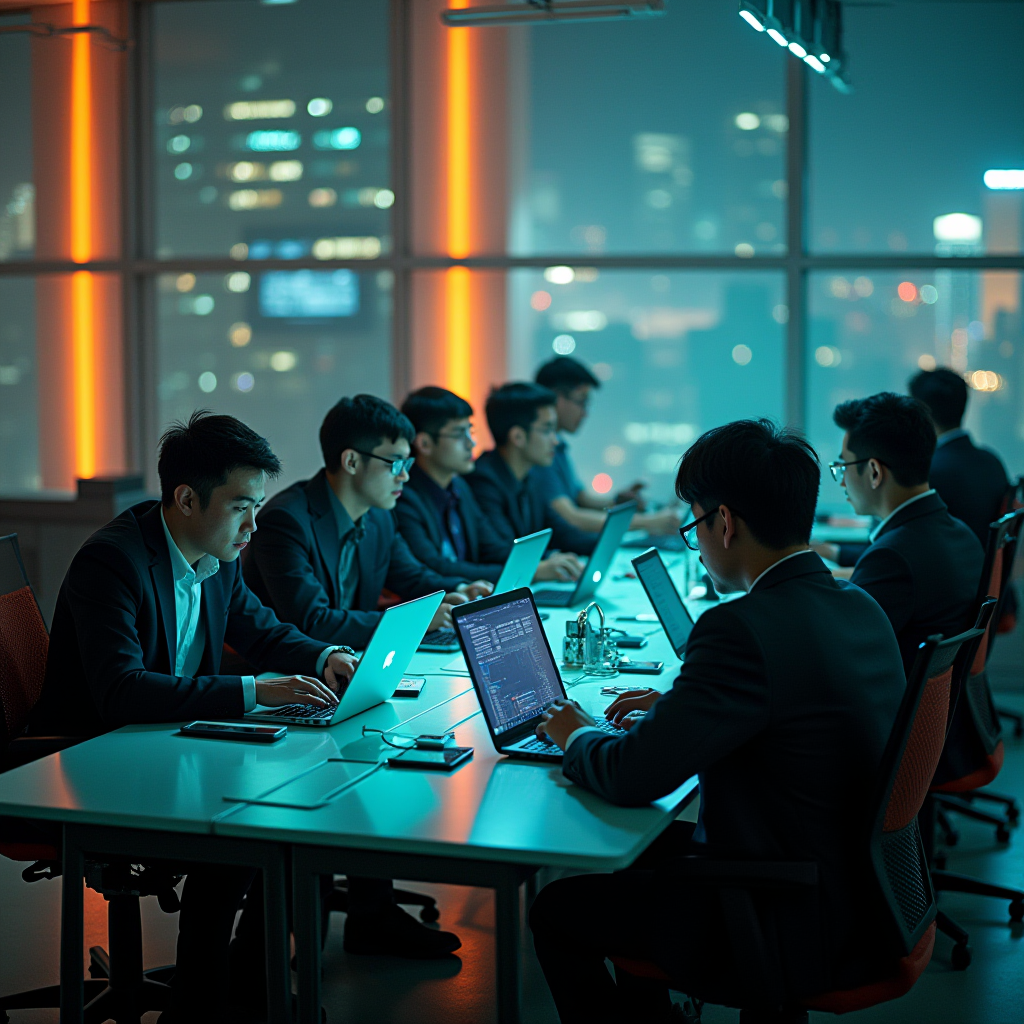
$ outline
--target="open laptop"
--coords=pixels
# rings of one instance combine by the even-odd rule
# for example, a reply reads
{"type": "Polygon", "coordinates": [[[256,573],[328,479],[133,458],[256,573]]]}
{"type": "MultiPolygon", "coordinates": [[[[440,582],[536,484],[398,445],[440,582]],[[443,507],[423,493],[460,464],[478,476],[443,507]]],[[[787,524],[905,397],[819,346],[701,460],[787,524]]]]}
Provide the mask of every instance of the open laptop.
{"type": "Polygon", "coordinates": [[[588,600],[594,595],[601,582],[607,575],[613,558],[628,528],[636,507],[636,502],[627,502],[608,509],[607,516],[596,545],[575,588],[571,590],[542,589],[534,592],[537,604],[552,607],[570,607],[588,600]]]}
{"type": "Polygon", "coordinates": [[[632,560],[632,564],[641,583],[676,655],[682,660],[694,622],[671,578],[658,550],[651,548],[632,560]]]}
{"type": "MultiPolygon", "coordinates": [[[[562,761],[563,753],[553,742],[536,737],[535,729],[547,707],[566,694],[530,589],[520,589],[454,607],[453,621],[494,747],[500,753],[516,758],[550,763],[562,761]]],[[[597,720],[598,728],[620,736],[623,731],[602,717],[597,720]]]]}
{"type": "Polygon", "coordinates": [[[348,686],[342,694],[339,703],[333,708],[294,704],[271,708],[259,706],[245,718],[287,724],[318,726],[334,725],[384,701],[394,693],[426,629],[442,601],[445,592],[438,591],[426,596],[390,607],[381,616],[348,686]]]}
{"type": "MultiPolygon", "coordinates": [[[[497,594],[527,586],[531,582],[550,540],[552,530],[548,528],[516,539],[492,593],[497,594]]],[[[447,628],[438,628],[427,633],[420,645],[418,650],[443,653],[456,651],[460,648],[454,630],[447,628]]]]}

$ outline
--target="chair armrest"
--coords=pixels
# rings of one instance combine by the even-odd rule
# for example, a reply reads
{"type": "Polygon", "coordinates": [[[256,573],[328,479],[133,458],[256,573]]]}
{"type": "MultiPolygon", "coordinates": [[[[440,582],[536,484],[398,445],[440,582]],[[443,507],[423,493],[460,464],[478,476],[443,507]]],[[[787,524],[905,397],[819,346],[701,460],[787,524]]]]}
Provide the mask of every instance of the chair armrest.
{"type": "Polygon", "coordinates": [[[688,856],[674,862],[673,867],[680,878],[699,879],[718,886],[751,889],[785,889],[797,887],[812,887],[818,884],[818,866],[816,862],[721,860],[692,856],[688,856]]]}
{"type": "Polygon", "coordinates": [[[29,763],[83,742],[86,737],[76,736],[18,736],[10,742],[2,759],[2,770],[8,770],[29,763]]]}

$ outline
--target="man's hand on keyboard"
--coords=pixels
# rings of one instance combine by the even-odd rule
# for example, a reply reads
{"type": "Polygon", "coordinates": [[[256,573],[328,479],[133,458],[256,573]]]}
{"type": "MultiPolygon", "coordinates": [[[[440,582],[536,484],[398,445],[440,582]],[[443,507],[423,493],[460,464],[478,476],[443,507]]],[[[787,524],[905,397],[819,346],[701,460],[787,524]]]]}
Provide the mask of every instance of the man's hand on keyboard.
{"type": "Polygon", "coordinates": [[[257,703],[264,706],[275,707],[290,704],[313,705],[319,707],[332,707],[338,704],[338,698],[331,690],[327,684],[308,676],[287,676],[260,680],[256,680],[256,697],[257,703]]]}
{"type": "Polygon", "coordinates": [[[483,597],[489,596],[493,591],[494,587],[493,583],[485,580],[478,580],[473,582],[465,583],[459,586],[458,593],[462,594],[470,601],[483,597]]]}
{"type": "Polygon", "coordinates": [[[596,725],[594,719],[575,703],[569,700],[559,699],[546,712],[536,730],[538,736],[546,735],[564,751],[568,738],[579,727],[596,725]]]}
{"type": "Polygon", "coordinates": [[[555,581],[566,582],[579,580],[583,570],[583,563],[578,556],[570,552],[556,552],[540,562],[534,577],[534,581],[555,581]]]}
{"type": "MultiPolygon", "coordinates": [[[[452,628],[451,609],[453,604],[448,602],[447,595],[445,600],[439,607],[427,628],[428,633],[437,629],[452,628]]],[[[462,595],[458,595],[463,602],[462,595]]]]}
{"type": "Polygon", "coordinates": [[[641,715],[631,718],[627,717],[636,712],[646,713],[662,695],[660,691],[649,688],[639,688],[621,693],[605,710],[605,716],[614,723],[626,729],[631,727],[641,715]]]}
{"type": "Polygon", "coordinates": [[[324,669],[325,680],[330,689],[336,693],[341,693],[346,688],[352,677],[358,664],[358,657],[341,651],[334,651],[328,656],[324,669]]]}

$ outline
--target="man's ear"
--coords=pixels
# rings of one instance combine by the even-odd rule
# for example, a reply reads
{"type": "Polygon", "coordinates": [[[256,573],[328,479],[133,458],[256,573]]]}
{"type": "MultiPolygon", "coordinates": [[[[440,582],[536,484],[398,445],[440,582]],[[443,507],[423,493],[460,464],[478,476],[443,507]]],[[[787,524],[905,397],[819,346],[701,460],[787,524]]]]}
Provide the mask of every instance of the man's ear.
{"type": "MultiPolygon", "coordinates": [[[[725,526],[724,525],[723,546],[727,550],[736,537],[736,523],[731,510],[726,505],[719,505],[719,511],[723,518],[725,526]]],[[[716,521],[712,519],[712,524],[716,521]]]]}
{"type": "Polygon", "coordinates": [[[870,485],[872,489],[878,489],[884,483],[885,471],[885,466],[876,459],[872,459],[867,463],[870,476],[870,485]]]}
{"type": "Polygon", "coordinates": [[[428,433],[421,431],[416,434],[411,445],[412,450],[411,454],[416,457],[423,456],[429,457],[432,453],[435,447],[434,439],[428,433]]]}
{"type": "Polygon", "coordinates": [[[508,433],[507,443],[517,448],[525,448],[527,439],[527,432],[520,426],[513,426],[508,433]]]}
{"type": "Polygon", "coordinates": [[[193,512],[198,510],[199,504],[198,497],[190,486],[182,484],[175,488],[174,495],[174,504],[178,511],[185,516],[191,516],[193,512]]]}
{"type": "Polygon", "coordinates": [[[350,475],[355,475],[359,469],[360,459],[359,453],[352,449],[346,449],[341,453],[339,470],[350,475]]]}

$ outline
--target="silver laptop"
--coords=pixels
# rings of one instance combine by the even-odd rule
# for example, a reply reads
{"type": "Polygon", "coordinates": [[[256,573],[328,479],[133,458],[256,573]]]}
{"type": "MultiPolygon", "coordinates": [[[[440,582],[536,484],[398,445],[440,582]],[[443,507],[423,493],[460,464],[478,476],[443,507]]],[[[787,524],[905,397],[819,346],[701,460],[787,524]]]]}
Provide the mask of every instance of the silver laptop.
{"type": "Polygon", "coordinates": [[[694,622],[671,578],[658,550],[651,548],[632,560],[632,564],[641,583],[676,655],[682,660],[694,622]]]}
{"type": "MultiPolygon", "coordinates": [[[[492,593],[497,594],[529,585],[548,546],[552,532],[549,528],[516,539],[492,593]]],[[[454,630],[447,628],[439,628],[428,633],[418,647],[422,651],[445,653],[457,651],[459,647],[454,630]]]]}
{"type": "MultiPolygon", "coordinates": [[[[496,595],[453,608],[453,621],[470,675],[494,746],[498,752],[514,758],[552,763],[561,761],[564,753],[551,740],[537,738],[535,730],[547,708],[566,693],[530,590],[522,588],[500,595],[496,595]]],[[[613,734],[622,736],[623,730],[599,716],[596,727],[613,734]]]]}
{"type": "Polygon", "coordinates": [[[596,545],[575,588],[571,590],[545,589],[534,591],[537,605],[555,607],[571,607],[591,599],[608,573],[612,560],[624,537],[636,508],[636,502],[628,502],[610,508],[596,545]]]}
{"type": "Polygon", "coordinates": [[[336,706],[332,708],[293,704],[272,708],[259,706],[245,718],[286,724],[317,726],[330,726],[356,715],[384,701],[394,693],[419,643],[444,596],[443,590],[426,596],[389,607],[382,615],[350,681],[336,706]]]}

